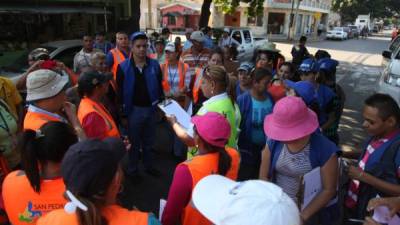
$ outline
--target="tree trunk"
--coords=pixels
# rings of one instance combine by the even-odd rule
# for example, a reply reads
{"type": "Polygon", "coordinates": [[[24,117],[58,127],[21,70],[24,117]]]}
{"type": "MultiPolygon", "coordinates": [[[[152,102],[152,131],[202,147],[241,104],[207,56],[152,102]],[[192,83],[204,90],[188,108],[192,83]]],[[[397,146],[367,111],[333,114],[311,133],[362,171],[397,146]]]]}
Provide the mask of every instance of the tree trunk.
{"type": "Polygon", "coordinates": [[[203,2],[201,12],[199,23],[199,28],[207,27],[208,25],[209,19],[211,14],[210,9],[212,1],[213,0],[203,0],[203,2]]]}
{"type": "Polygon", "coordinates": [[[127,28],[128,35],[129,34],[140,30],[140,17],[141,13],[140,8],[140,0],[130,0],[131,2],[131,7],[132,17],[130,18],[130,22],[128,27],[127,28]]]}

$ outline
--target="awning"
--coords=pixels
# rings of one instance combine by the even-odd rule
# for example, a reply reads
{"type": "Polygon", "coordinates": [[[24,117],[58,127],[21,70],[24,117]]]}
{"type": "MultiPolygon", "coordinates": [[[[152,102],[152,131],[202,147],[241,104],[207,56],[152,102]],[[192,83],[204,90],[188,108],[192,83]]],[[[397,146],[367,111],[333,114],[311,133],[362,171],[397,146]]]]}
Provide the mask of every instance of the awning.
{"type": "Polygon", "coordinates": [[[111,12],[109,11],[105,11],[104,8],[100,7],[84,7],[78,6],[80,7],[62,6],[63,7],[57,6],[34,6],[12,5],[7,5],[5,6],[0,6],[0,14],[9,13],[14,14],[18,14],[22,13],[27,14],[71,14],[75,13],[94,14],[105,14],[103,13],[111,14],[111,12]]]}
{"type": "Polygon", "coordinates": [[[171,16],[175,17],[182,16],[182,13],[178,12],[169,12],[164,14],[163,13],[163,17],[167,17],[171,16]]]}

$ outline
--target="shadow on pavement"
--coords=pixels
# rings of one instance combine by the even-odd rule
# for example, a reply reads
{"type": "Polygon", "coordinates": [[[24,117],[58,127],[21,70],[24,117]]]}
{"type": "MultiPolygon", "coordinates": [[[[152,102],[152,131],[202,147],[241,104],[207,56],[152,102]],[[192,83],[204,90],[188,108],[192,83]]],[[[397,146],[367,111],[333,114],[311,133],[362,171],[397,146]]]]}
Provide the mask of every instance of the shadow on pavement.
{"type": "MultiPolygon", "coordinates": [[[[127,178],[125,180],[122,192],[119,196],[122,205],[126,208],[130,209],[135,207],[142,211],[151,212],[158,216],[159,206],[159,202],[161,198],[166,199],[168,195],[168,191],[172,180],[174,171],[177,163],[171,152],[173,145],[172,137],[169,128],[169,124],[164,122],[157,125],[154,158],[154,165],[161,173],[161,177],[154,177],[147,174],[144,171],[143,165],[140,165],[140,174],[142,177],[139,182],[133,182],[127,178]]],[[[125,169],[128,162],[127,157],[123,162],[125,169]]]]}

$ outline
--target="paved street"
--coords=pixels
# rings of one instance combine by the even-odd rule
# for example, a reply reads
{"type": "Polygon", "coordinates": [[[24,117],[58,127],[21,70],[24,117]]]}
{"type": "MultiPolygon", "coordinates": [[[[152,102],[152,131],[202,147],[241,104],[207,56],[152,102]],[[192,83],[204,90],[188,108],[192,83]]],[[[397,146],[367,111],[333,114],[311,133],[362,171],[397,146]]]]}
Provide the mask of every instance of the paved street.
{"type": "MultiPolygon", "coordinates": [[[[331,54],[333,58],[340,61],[337,73],[337,81],[343,88],[346,94],[346,101],[344,113],[341,122],[339,131],[341,142],[341,146],[344,151],[357,151],[365,138],[366,135],[362,128],[362,120],[361,111],[363,106],[363,102],[368,96],[374,92],[381,69],[380,65],[382,60],[381,52],[388,46],[390,39],[383,37],[369,37],[367,40],[355,39],[344,41],[325,41],[310,43],[308,44],[310,53],[313,54],[319,49],[327,50],[331,54]]],[[[290,52],[292,45],[285,43],[277,43],[277,48],[282,50],[283,55],[291,60],[290,52]]]]}
{"type": "MultiPolygon", "coordinates": [[[[326,41],[310,43],[308,50],[313,54],[319,49],[325,49],[336,59],[340,61],[340,65],[337,72],[337,79],[340,85],[344,88],[347,98],[345,108],[340,127],[341,146],[345,151],[358,150],[366,135],[363,131],[361,124],[362,122],[361,111],[364,99],[372,93],[379,77],[381,60],[380,52],[388,46],[389,39],[379,37],[371,37],[367,40],[326,41]]],[[[125,184],[125,190],[121,196],[123,204],[127,207],[135,206],[142,210],[151,211],[158,214],[159,198],[166,198],[168,190],[176,163],[170,153],[172,146],[171,136],[166,135],[168,128],[167,123],[160,123],[157,133],[156,150],[155,160],[157,168],[161,170],[162,174],[162,178],[154,178],[144,174],[142,181],[134,184],[128,180],[125,184]]],[[[291,59],[290,52],[292,45],[285,43],[277,43],[277,46],[289,61],[291,59]]]]}

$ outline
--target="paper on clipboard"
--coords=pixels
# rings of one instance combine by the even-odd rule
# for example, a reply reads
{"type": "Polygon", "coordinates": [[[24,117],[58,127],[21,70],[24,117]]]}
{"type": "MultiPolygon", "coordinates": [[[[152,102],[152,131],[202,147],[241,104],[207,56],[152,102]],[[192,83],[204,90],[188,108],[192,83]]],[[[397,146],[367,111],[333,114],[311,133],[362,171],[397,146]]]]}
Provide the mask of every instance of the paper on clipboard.
{"type": "Polygon", "coordinates": [[[165,114],[170,115],[174,115],[176,118],[178,123],[185,129],[189,136],[193,137],[193,131],[192,133],[193,128],[193,124],[191,122],[191,117],[175,100],[169,99],[158,104],[158,106],[165,114]]]}
{"type": "Polygon", "coordinates": [[[307,207],[310,202],[322,191],[322,182],[320,172],[320,167],[317,167],[311,171],[310,172],[305,174],[303,178],[304,189],[303,198],[302,210],[306,207],[307,207]]]}

